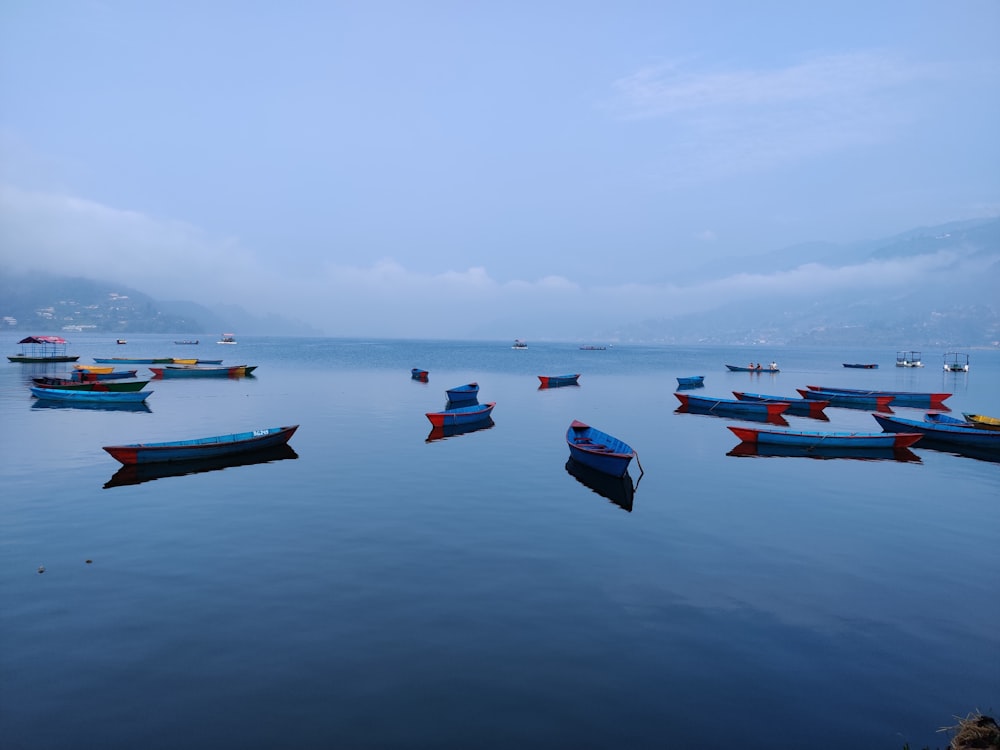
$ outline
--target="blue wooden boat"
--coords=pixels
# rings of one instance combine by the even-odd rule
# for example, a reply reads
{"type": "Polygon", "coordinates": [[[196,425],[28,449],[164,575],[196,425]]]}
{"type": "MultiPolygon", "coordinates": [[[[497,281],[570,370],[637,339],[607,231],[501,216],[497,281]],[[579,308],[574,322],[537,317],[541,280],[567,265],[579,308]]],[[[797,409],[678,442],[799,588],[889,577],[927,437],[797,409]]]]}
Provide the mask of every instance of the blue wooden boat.
{"type": "Polygon", "coordinates": [[[423,382],[428,382],[429,371],[417,368],[413,368],[411,371],[411,378],[423,382]]]}
{"type": "Polygon", "coordinates": [[[173,344],[180,345],[199,345],[199,340],[175,340],[173,344]]]}
{"type": "Polygon", "coordinates": [[[780,372],[780,369],[775,366],[765,366],[745,367],[726,364],[725,366],[731,371],[738,372],[775,373],[780,372]]]}
{"type": "Polygon", "coordinates": [[[90,382],[108,380],[126,379],[135,378],[137,374],[137,370],[114,370],[111,372],[94,372],[86,370],[74,370],[70,375],[69,379],[75,382],[90,382]]]}
{"type": "Polygon", "coordinates": [[[270,448],[255,449],[251,452],[218,457],[166,462],[132,464],[120,466],[116,472],[104,485],[105,489],[113,487],[139,484],[160,479],[221,470],[237,467],[267,463],[298,458],[298,454],[286,443],[270,448]]]}
{"type": "Polygon", "coordinates": [[[468,384],[449,389],[446,391],[449,403],[453,404],[457,404],[465,402],[473,402],[477,400],[479,391],[479,387],[477,383],[473,382],[468,384]]]}
{"type": "Polygon", "coordinates": [[[776,417],[786,411],[789,405],[787,401],[772,402],[758,401],[741,401],[737,399],[717,398],[698,396],[685,393],[674,392],[683,408],[692,408],[704,411],[732,414],[743,414],[776,417]]]}
{"type": "Polygon", "coordinates": [[[872,414],[886,432],[918,432],[924,435],[925,443],[934,443],[941,445],[967,447],[985,450],[991,454],[1000,457],[1000,431],[994,431],[972,427],[886,416],[879,414],[872,414]]]}
{"type": "Polygon", "coordinates": [[[883,396],[893,396],[892,407],[900,406],[924,408],[945,408],[944,401],[951,397],[951,393],[941,393],[885,390],[865,389],[853,389],[810,385],[806,387],[812,391],[820,391],[828,393],[837,393],[859,395],[872,397],[883,396]]]}
{"type": "Polygon", "coordinates": [[[629,445],[615,437],[587,425],[575,419],[568,428],[566,438],[571,458],[599,472],[615,477],[624,477],[631,461],[637,454],[629,445]]]}
{"type": "Polygon", "coordinates": [[[565,464],[566,471],[575,479],[591,491],[605,498],[629,513],[633,508],[635,488],[631,478],[628,474],[619,477],[610,475],[596,470],[570,457],[565,464]]]}
{"type": "Polygon", "coordinates": [[[149,367],[156,378],[173,378],[240,377],[251,374],[258,366],[236,365],[232,366],[210,365],[205,366],[199,365],[166,365],[162,367],[149,367]]]}
{"type": "Polygon", "coordinates": [[[110,403],[134,403],[144,401],[153,391],[140,391],[118,392],[102,391],[72,390],[53,388],[40,388],[32,385],[31,392],[36,398],[56,401],[110,403]]]}
{"type": "Polygon", "coordinates": [[[843,367],[847,368],[862,369],[877,369],[879,364],[871,363],[843,363],[843,367]]]}
{"type": "Polygon", "coordinates": [[[245,432],[193,439],[165,442],[103,446],[104,450],[121,463],[126,465],[194,460],[236,455],[267,449],[286,444],[297,429],[298,425],[259,429],[245,432]]]}
{"type": "Polygon", "coordinates": [[[580,374],[565,374],[567,375],[546,376],[541,375],[537,376],[540,382],[540,388],[550,388],[566,386],[577,385],[580,374]]]}
{"type": "Polygon", "coordinates": [[[443,411],[426,413],[427,417],[434,427],[443,426],[468,425],[484,421],[491,416],[492,411],[495,406],[495,402],[490,402],[482,405],[478,404],[468,406],[451,408],[443,411]]]}
{"type": "Polygon", "coordinates": [[[905,448],[919,441],[924,436],[917,432],[902,433],[868,432],[833,432],[786,430],[774,430],[737,426],[727,426],[741,441],[761,445],[795,446],[804,448],[831,447],[860,449],[877,448],[905,448]]]}
{"type": "Polygon", "coordinates": [[[883,395],[837,392],[832,392],[824,390],[796,389],[804,399],[827,401],[829,406],[884,411],[890,411],[889,404],[893,402],[895,396],[889,395],[883,395]]]}
{"type": "Polygon", "coordinates": [[[696,387],[704,385],[704,375],[700,375],[696,376],[677,377],[678,385],[682,387],[696,387]]]}
{"type": "Polygon", "coordinates": [[[784,413],[799,416],[805,416],[822,419],[826,417],[824,410],[829,403],[828,401],[802,399],[744,392],[733,391],[734,395],[739,401],[781,403],[787,403],[788,406],[784,413]]]}
{"type": "Polygon", "coordinates": [[[34,377],[31,382],[38,388],[93,391],[114,392],[140,391],[148,384],[148,380],[139,381],[135,380],[85,381],[63,378],[43,377],[34,377]]]}

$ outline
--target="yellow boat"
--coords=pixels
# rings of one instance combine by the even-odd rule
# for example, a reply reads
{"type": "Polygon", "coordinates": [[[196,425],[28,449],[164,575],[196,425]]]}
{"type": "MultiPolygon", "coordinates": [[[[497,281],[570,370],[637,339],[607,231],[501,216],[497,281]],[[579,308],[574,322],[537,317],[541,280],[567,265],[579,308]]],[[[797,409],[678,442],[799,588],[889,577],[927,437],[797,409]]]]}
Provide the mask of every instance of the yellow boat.
{"type": "Polygon", "coordinates": [[[994,430],[1000,430],[1000,418],[983,415],[967,413],[963,413],[963,416],[967,422],[980,428],[994,430]]]}
{"type": "Polygon", "coordinates": [[[172,363],[177,364],[194,365],[198,363],[198,358],[173,358],[172,363]]]}
{"type": "Polygon", "coordinates": [[[75,364],[74,367],[77,370],[85,370],[92,373],[101,374],[105,374],[113,372],[114,368],[114,365],[105,366],[103,365],[87,365],[75,364]]]}

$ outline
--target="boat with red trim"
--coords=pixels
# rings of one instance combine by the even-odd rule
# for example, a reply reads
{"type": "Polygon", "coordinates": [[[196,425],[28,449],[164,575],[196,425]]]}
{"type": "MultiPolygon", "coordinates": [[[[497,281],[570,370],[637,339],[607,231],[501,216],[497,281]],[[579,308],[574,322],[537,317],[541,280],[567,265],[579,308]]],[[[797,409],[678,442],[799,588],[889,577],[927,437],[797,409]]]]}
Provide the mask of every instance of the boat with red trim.
{"type": "Polygon", "coordinates": [[[866,396],[893,396],[892,405],[925,408],[941,408],[946,400],[951,397],[952,393],[919,392],[872,389],[856,389],[825,386],[808,385],[807,388],[812,391],[819,391],[830,393],[856,394],[866,396]]]}
{"type": "Polygon", "coordinates": [[[727,428],[734,433],[741,441],[761,445],[770,445],[793,446],[807,448],[832,447],[845,448],[907,448],[922,439],[923,435],[918,432],[903,433],[869,432],[835,432],[784,430],[773,430],[731,425],[727,428]]]}
{"type": "Polygon", "coordinates": [[[175,441],[104,446],[103,449],[124,465],[185,461],[223,457],[269,449],[286,444],[297,429],[298,425],[267,428],[216,436],[175,441]]]}
{"type": "Polygon", "coordinates": [[[615,477],[624,477],[631,461],[637,455],[633,448],[623,441],[575,419],[568,428],[566,438],[572,459],[599,472],[615,477]]]}

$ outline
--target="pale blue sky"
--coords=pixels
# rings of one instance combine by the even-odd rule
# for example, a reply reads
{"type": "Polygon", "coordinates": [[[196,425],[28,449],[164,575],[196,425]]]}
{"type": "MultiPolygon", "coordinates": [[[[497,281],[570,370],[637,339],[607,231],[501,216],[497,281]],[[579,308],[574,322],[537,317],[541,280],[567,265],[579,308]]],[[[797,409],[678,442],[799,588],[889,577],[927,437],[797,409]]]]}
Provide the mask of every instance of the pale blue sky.
{"type": "Polygon", "coordinates": [[[842,242],[880,237],[919,226],[1000,213],[1000,1],[811,3],[785,2],[125,2],[1,1],[0,16],[0,262],[13,269],[38,268],[109,277],[163,298],[237,302],[320,319],[331,335],[439,336],[517,327],[509,336],[557,335],[534,322],[595,301],[628,319],[668,314],[703,291],[684,280],[692,267],[733,256],[752,255],[811,240],[842,242]]]}

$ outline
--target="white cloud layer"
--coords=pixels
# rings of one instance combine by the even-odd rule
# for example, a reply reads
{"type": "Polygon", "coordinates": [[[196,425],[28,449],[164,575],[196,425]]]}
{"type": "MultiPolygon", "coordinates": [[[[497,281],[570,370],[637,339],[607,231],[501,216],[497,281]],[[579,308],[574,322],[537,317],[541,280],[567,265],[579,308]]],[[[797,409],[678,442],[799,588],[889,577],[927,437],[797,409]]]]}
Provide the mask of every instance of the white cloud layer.
{"type": "Polygon", "coordinates": [[[136,288],[158,299],[237,304],[260,316],[269,313],[308,320],[328,334],[338,336],[394,336],[424,338],[461,338],[485,335],[507,336],[512,331],[534,330],[539,337],[571,338],[641,320],[707,311],[726,303],[767,299],[786,299],[790,306],[819,295],[841,291],[904,289],[919,279],[952,268],[963,260],[952,252],[832,268],[813,264],[776,274],[735,274],[702,283],[637,283],[584,286],[562,275],[499,282],[482,266],[433,272],[412,270],[388,257],[368,265],[327,264],[307,275],[289,275],[267,264],[251,249],[234,239],[212,236],[196,227],[106,206],[70,196],[29,192],[7,186],[0,189],[0,239],[3,249],[2,265],[14,271],[50,271],[110,280],[136,288]]]}

